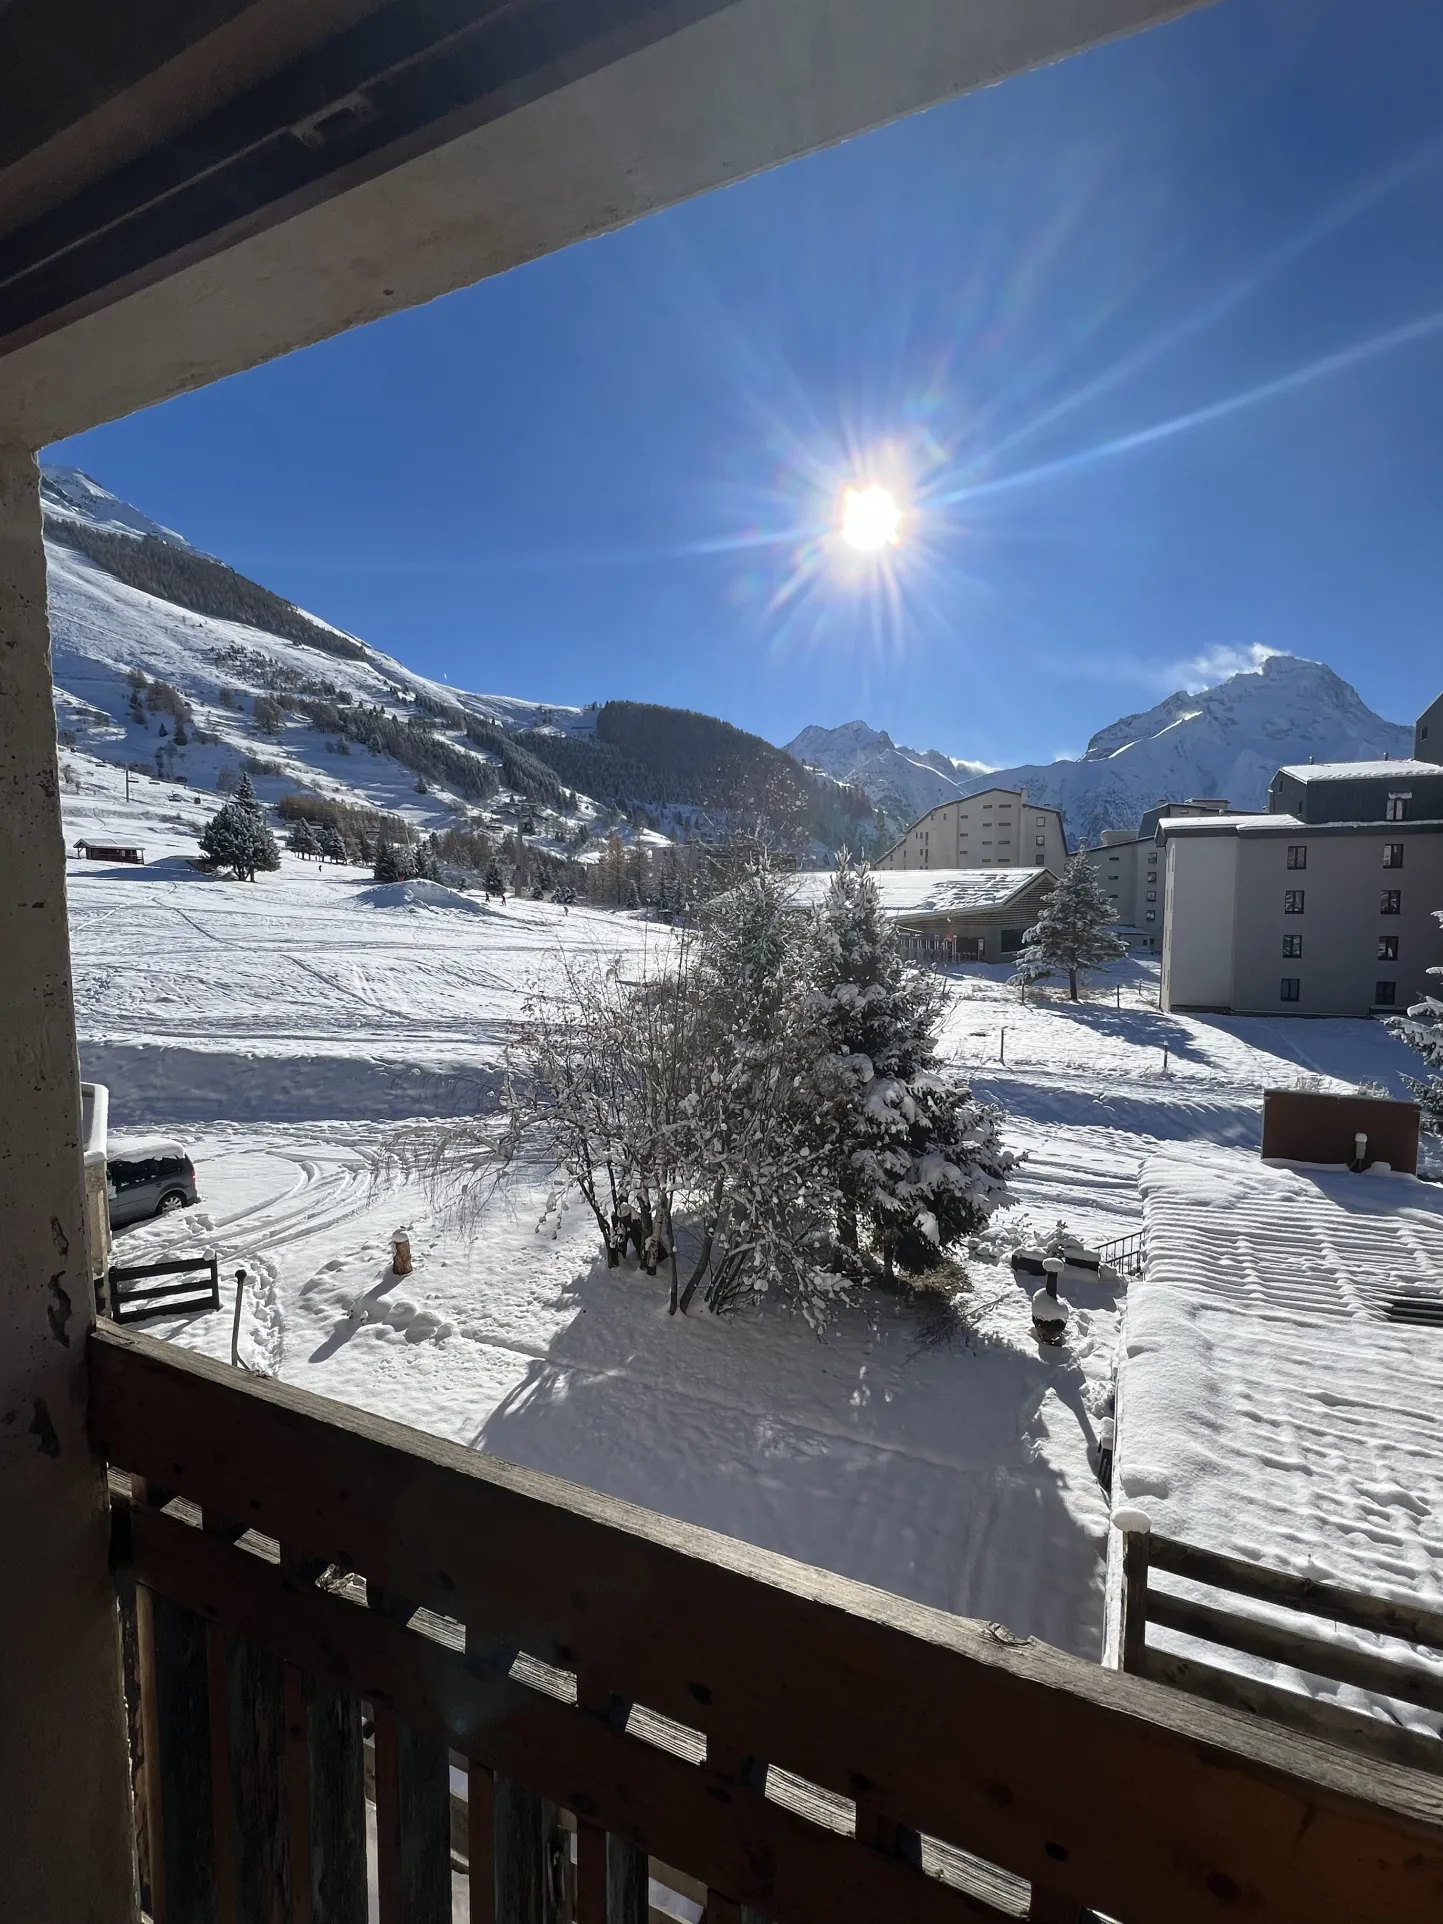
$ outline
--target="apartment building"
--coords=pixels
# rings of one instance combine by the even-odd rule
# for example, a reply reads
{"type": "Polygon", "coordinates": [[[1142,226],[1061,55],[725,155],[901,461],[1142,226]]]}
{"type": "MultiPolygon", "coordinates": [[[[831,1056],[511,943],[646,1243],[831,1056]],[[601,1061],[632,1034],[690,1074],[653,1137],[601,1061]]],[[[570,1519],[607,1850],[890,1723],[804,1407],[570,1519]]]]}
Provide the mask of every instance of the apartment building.
{"type": "Polygon", "coordinates": [[[1228,802],[1214,798],[1192,798],[1184,802],[1161,802],[1145,813],[1136,832],[1125,830],[1104,830],[1099,849],[1084,851],[1108,894],[1118,918],[1117,931],[1134,948],[1148,953],[1160,950],[1165,920],[1166,890],[1162,851],[1156,833],[1159,820],[1226,814],[1228,802]]]}
{"type": "Polygon", "coordinates": [[[1003,865],[1030,868],[1044,867],[1060,878],[1069,853],[1061,811],[1029,802],[1024,791],[995,788],[940,805],[918,820],[873,866],[879,870],[940,869],[972,869],[1003,865]]]}
{"type": "Polygon", "coordinates": [[[1404,1009],[1428,990],[1427,970],[1443,962],[1443,936],[1433,912],[1443,906],[1443,767],[1422,761],[1312,765],[1283,768],[1273,780],[1268,813],[1159,821],[1168,909],[1162,952],[1162,1006],[1248,1013],[1361,1016],[1404,1009]]]}
{"type": "MultiPolygon", "coordinates": [[[[1007,963],[1017,958],[1026,930],[1036,922],[1043,904],[1056,885],[1056,876],[1044,866],[1000,871],[997,865],[971,870],[946,869],[895,871],[874,874],[883,915],[896,926],[902,952],[910,959],[941,964],[968,962],[1007,963]]],[[[832,879],[830,871],[803,871],[788,878],[788,891],[799,908],[813,908],[824,899],[832,879]]]]}

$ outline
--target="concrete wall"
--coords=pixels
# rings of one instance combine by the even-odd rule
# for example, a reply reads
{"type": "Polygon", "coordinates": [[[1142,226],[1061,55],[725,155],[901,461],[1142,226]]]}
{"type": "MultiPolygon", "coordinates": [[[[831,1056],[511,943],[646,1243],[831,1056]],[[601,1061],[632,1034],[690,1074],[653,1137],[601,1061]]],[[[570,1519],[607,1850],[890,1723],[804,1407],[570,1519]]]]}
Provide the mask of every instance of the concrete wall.
{"type": "Polygon", "coordinates": [[[1121,924],[1125,929],[1138,929],[1146,947],[1160,948],[1165,930],[1166,860],[1160,844],[1150,838],[1122,838],[1087,853],[1088,861],[1101,880],[1121,924]]]}
{"type": "Polygon", "coordinates": [[[1058,810],[1025,802],[1017,790],[990,789],[955,802],[942,804],[914,823],[894,847],[876,861],[878,869],[971,868],[998,865],[1046,868],[1060,878],[1068,858],[1062,816],[1058,810]]]}
{"type": "Polygon", "coordinates": [[[1394,981],[1399,1012],[1430,990],[1425,970],[1443,962],[1443,933],[1432,913],[1443,906],[1443,831],[1404,824],[1379,824],[1363,830],[1238,835],[1235,965],[1232,1005],[1239,1012],[1366,1016],[1376,1006],[1377,982],[1394,981]],[[1402,914],[1389,917],[1378,912],[1384,889],[1400,891],[1402,914]],[[1383,869],[1383,846],[1402,843],[1405,852],[1402,869],[1383,869]],[[1280,984],[1284,976],[1298,978],[1301,996],[1295,1004],[1280,1001],[1280,984]],[[1284,914],[1284,894],[1288,889],[1303,891],[1303,914],[1284,914]],[[1397,961],[1378,958],[1379,937],[1397,938],[1397,961]],[[1306,848],[1306,869],[1287,869],[1288,847],[1306,848]],[[1301,936],[1302,956],[1283,957],[1284,936],[1301,936]]]}
{"type": "Polygon", "coordinates": [[[1233,1003],[1233,974],[1237,879],[1238,837],[1233,833],[1169,837],[1166,843],[1168,914],[1164,935],[1162,973],[1162,1000],[1164,1008],[1230,1008],[1233,1003]]]}
{"type": "Polygon", "coordinates": [[[108,1504],[102,1467],[91,1454],[86,1433],[85,1335],[94,1315],[84,1219],[80,1086],[74,1026],[37,467],[29,453],[0,447],[0,883],[4,890],[0,967],[0,1195],[4,1260],[0,1267],[0,1486],[6,1547],[0,1601],[0,1915],[30,1924],[119,1924],[135,1916],[128,1776],[115,1603],[108,1568],[108,1504]]]}

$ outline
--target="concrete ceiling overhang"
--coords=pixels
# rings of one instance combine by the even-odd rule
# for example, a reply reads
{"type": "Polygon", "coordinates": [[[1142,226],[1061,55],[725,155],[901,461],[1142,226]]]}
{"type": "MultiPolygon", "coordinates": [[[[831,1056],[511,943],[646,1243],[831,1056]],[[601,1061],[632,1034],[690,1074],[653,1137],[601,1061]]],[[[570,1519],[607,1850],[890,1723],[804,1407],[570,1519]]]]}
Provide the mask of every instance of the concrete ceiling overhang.
{"type": "Polygon", "coordinates": [[[955,95],[1186,10],[1190,0],[151,0],[119,8],[110,0],[0,0],[0,440],[35,447],[456,288],[955,95]]]}

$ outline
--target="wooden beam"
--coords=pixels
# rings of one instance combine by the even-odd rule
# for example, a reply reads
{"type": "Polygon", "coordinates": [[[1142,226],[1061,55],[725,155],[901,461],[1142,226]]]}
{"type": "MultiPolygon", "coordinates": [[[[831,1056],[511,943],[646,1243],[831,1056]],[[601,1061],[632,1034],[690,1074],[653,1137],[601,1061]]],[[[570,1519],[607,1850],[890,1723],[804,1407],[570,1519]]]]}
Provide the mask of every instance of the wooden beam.
{"type": "MultiPolygon", "coordinates": [[[[278,1566],[163,1514],[144,1512],[133,1518],[136,1579],[166,1597],[181,1597],[208,1623],[254,1639],[305,1670],[329,1675],[339,1686],[487,1767],[635,1843],[693,1868],[709,1886],[736,1891],[781,1924],[835,1924],[846,1918],[906,1917],[910,1924],[957,1924],[980,1917],[997,1924],[1006,1914],[914,1868],[801,1819],[769,1799],[616,1729],[606,1720],[473,1662],[446,1644],[333,1593],[297,1586],[278,1566]]],[[[508,1917],[498,1890],[497,1924],[508,1917]]]]}
{"type": "Polygon", "coordinates": [[[1238,1650],[1284,1665],[1443,1713],[1443,1678],[1425,1670],[1261,1620],[1178,1597],[1153,1589],[1148,1596],[1149,1621],[1224,1648],[1238,1650]]]}
{"type": "Polygon", "coordinates": [[[1261,1716],[1385,1762],[1443,1775],[1443,1741],[1375,1716],[1208,1663],[1150,1647],[1145,1652],[1143,1674],[1168,1685],[1257,1716],[1261,1716]]]}
{"type": "MultiPolygon", "coordinates": [[[[1443,1882],[1443,1813],[1436,1786],[1145,1681],[1092,1666],[993,1626],[971,1623],[458,1447],[266,1379],[242,1378],[202,1357],[111,1327],[90,1338],[93,1439],[110,1461],[247,1520],[305,1555],[326,1557],[560,1667],[607,1678],[622,1695],[848,1797],[866,1791],[878,1810],[1039,1884],[1129,1919],[1214,1920],[1244,1901],[1254,1919],[1435,1918],[1443,1882]]],[[[719,1876],[707,1880],[770,1909],[768,1900],[719,1876]]]]}
{"type": "Polygon", "coordinates": [[[1443,1651],[1443,1611],[1366,1594],[1338,1584],[1271,1569],[1242,1558],[1206,1550],[1153,1534],[1151,1538],[1151,1565],[1199,1583],[1443,1651]]]}

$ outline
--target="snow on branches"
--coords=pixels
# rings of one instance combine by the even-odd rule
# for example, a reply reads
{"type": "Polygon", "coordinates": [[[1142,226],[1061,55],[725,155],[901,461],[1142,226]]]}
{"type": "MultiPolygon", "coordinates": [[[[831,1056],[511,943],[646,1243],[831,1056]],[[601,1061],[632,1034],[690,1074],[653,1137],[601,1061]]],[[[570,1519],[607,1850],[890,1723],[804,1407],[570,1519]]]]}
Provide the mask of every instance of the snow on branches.
{"type": "MultiPolygon", "coordinates": [[[[1416,1050],[1432,1070],[1443,1070],[1443,999],[1426,995],[1422,1000],[1409,1006],[1405,1016],[1389,1018],[1386,1025],[1393,1034],[1416,1050]]],[[[1405,1078],[1419,1104],[1423,1126],[1434,1133],[1443,1134],[1443,1074],[1405,1078]]],[[[1443,967],[1433,966],[1426,970],[1428,977],[1443,978],[1443,967]]],[[[1435,920],[1443,924],[1443,910],[1433,912],[1435,920]]]]}
{"type": "Polygon", "coordinates": [[[1001,1199],[1012,1157],[999,1143],[999,1117],[936,1058],[942,1002],[933,984],[902,962],[870,879],[845,866],[815,914],[799,911],[785,880],[760,864],[707,906],[698,928],[670,935],[628,976],[619,957],[604,963],[563,954],[529,997],[507,1063],[501,1121],[447,1125],[408,1141],[407,1166],[477,1220],[498,1188],[562,1175],[591,1212],[608,1266],[617,1267],[630,1246],[648,1274],[669,1267],[672,1310],[686,1310],[698,1294],[716,1312],[772,1295],[817,1326],[858,1282],[933,1268],[952,1244],[981,1227],[1001,1199]]]}
{"type": "Polygon", "coordinates": [[[1067,975],[1070,1000],[1077,1001],[1079,975],[1126,955],[1126,943],[1111,931],[1116,916],[1096,872],[1083,853],[1070,858],[1061,879],[1045,901],[1036,923],[1026,931],[1013,979],[1023,984],[1055,975],[1067,975]]]}

